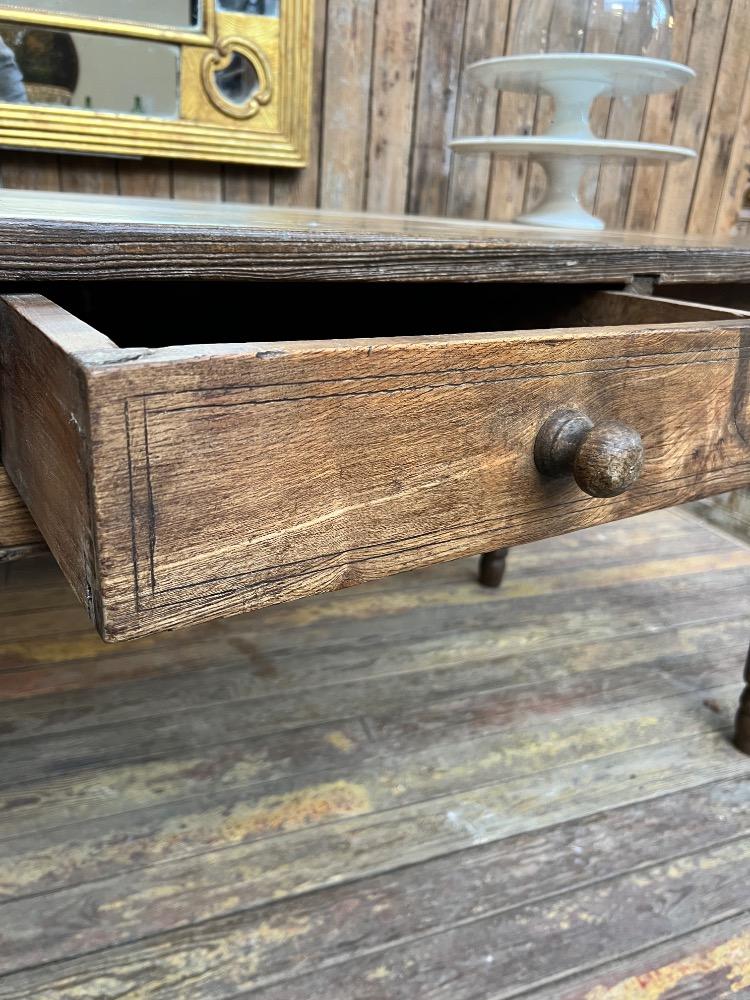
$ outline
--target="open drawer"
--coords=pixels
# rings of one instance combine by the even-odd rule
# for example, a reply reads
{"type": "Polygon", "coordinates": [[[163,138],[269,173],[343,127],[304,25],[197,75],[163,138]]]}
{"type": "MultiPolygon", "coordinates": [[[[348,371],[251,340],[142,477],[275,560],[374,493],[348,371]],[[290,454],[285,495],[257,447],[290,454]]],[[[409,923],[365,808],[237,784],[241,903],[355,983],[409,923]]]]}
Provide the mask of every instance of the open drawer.
{"type": "MultiPolygon", "coordinates": [[[[484,332],[438,332],[434,335],[339,339],[361,321],[349,310],[330,308],[320,322],[329,339],[137,349],[152,307],[136,298],[126,307],[113,307],[112,329],[129,330],[123,347],[50,300],[31,293],[4,298],[1,317],[3,462],[55,556],[106,640],[124,639],[347,586],[414,567],[553,535],[750,484],[750,320],[741,312],[612,292],[569,291],[561,298],[529,286],[514,311],[496,298],[493,313],[507,324],[553,322],[555,328],[484,332]],[[565,408],[586,414],[596,426],[616,419],[639,433],[646,458],[638,480],[623,495],[607,498],[588,496],[572,478],[542,475],[534,459],[538,433],[550,416],[565,408]]],[[[168,308],[152,322],[167,342],[175,329],[207,329],[204,315],[190,325],[187,309],[176,324],[168,308]]],[[[390,287],[380,287],[378,325],[385,331],[409,329],[408,310],[397,323],[389,307],[390,287]]],[[[476,329],[484,317],[472,317],[465,328],[476,329]]],[[[302,300],[300,316],[314,311],[302,300]]]]}

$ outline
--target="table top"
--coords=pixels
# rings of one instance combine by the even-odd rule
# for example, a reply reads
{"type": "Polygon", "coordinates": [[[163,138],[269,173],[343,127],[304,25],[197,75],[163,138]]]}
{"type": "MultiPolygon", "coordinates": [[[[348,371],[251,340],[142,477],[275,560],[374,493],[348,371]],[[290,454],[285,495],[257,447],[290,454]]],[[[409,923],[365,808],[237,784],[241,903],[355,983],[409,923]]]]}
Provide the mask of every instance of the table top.
{"type": "Polygon", "coordinates": [[[614,232],[595,233],[554,230],[497,223],[221,203],[16,191],[0,190],[0,278],[7,281],[141,279],[379,281],[627,282],[640,275],[666,283],[750,281],[750,243],[744,240],[614,232]]]}

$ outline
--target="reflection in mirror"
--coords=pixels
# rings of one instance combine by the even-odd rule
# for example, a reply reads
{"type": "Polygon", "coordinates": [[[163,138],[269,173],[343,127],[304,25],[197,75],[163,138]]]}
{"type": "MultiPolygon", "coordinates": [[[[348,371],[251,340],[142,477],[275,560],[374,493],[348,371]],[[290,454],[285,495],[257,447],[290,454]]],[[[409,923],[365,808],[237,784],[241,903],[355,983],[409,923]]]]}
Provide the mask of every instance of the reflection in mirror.
{"type": "Polygon", "coordinates": [[[226,99],[238,105],[243,105],[259,90],[260,84],[259,78],[254,66],[244,55],[234,52],[228,66],[224,69],[216,72],[216,85],[226,99]]]}
{"type": "Polygon", "coordinates": [[[219,10],[252,14],[279,17],[280,0],[218,0],[217,6],[219,10]]]}
{"type": "Polygon", "coordinates": [[[199,0],[136,0],[3,0],[2,7],[22,9],[45,13],[70,15],[88,18],[97,17],[109,20],[142,23],[154,23],[162,26],[188,28],[197,24],[199,0]]]}
{"type": "Polygon", "coordinates": [[[0,25],[0,101],[41,105],[64,105],[78,109],[141,114],[157,117],[174,118],[178,116],[179,72],[179,47],[124,37],[73,32],[6,23],[0,25]]]}

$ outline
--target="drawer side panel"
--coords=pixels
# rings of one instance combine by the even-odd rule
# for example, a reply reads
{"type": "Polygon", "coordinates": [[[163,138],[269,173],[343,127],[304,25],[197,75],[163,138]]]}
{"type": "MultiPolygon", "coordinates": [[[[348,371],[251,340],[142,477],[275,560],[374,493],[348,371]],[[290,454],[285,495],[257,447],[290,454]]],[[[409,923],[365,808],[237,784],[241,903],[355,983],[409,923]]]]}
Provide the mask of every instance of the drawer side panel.
{"type": "MultiPolygon", "coordinates": [[[[54,324],[48,325],[51,303],[38,296],[15,296],[0,301],[0,405],[2,409],[2,452],[5,469],[66,576],[96,623],[100,618],[98,603],[99,587],[89,497],[90,471],[87,442],[88,417],[80,370],[73,354],[65,349],[54,335],[54,324]]],[[[83,344],[73,334],[78,321],[71,317],[71,345],[83,344]]]]}

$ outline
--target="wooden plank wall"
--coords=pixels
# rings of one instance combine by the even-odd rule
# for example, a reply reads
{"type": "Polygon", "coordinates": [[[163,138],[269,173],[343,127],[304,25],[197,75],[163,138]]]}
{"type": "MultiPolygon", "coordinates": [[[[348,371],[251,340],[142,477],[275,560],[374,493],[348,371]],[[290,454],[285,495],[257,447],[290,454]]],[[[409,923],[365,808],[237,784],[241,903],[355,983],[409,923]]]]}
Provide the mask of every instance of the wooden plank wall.
{"type": "MultiPolygon", "coordinates": [[[[148,160],[144,162],[7,152],[0,157],[3,186],[277,204],[505,220],[538,199],[543,178],[520,161],[452,157],[445,146],[451,135],[493,132],[527,133],[540,130],[550,114],[548,103],[515,95],[496,96],[469,85],[462,69],[474,60],[505,51],[523,0],[317,0],[313,130],[310,167],[301,171],[148,160]]],[[[680,95],[598,105],[594,118],[602,135],[686,144],[700,150],[699,162],[668,166],[608,164],[593,173],[586,188],[588,199],[612,227],[706,234],[731,230],[745,189],[750,185],[750,88],[748,84],[750,0],[675,0],[676,32],[674,59],[687,62],[698,71],[698,80],[680,95]]]]}

